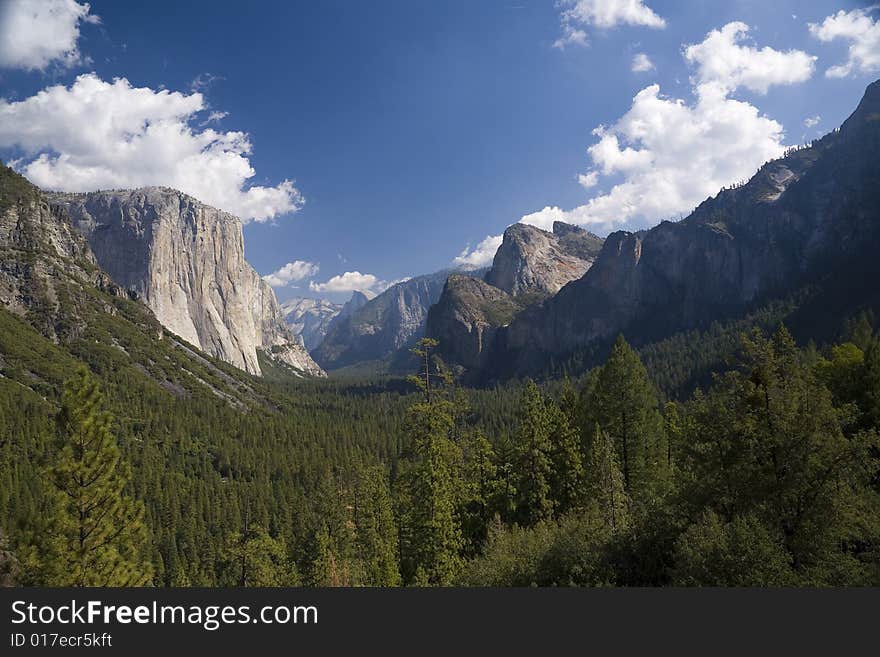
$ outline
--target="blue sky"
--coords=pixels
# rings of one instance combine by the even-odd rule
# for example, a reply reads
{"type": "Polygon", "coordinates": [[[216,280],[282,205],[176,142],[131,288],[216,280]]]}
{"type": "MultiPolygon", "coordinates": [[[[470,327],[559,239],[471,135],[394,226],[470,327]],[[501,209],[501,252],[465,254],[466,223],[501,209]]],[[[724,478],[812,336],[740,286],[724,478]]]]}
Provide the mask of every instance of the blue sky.
{"type": "MultiPolygon", "coordinates": [[[[244,227],[247,257],[262,275],[299,260],[275,281],[281,299],[301,295],[345,299],[353,286],[378,290],[387,282],[447,267],[457,255],[529,214],[552,208],[532,220],[542,226],[554,218],[576,221],[601,234],[617,228],[636,229],[685,213],[700,199],[756,168],[766,154],[833,129],[853,110],[867,84],[880,76],[877,51],[880,11],[860,11],[866,4],[849,2],[594,0],[556,4],[552,0],[360,2],[91,2],[87,12],[75,0],[51,0],[76,16],[44,38],[62,41],[56,54],[23,41],[0,56],[0,154],[40,185],[76,188],[152,183],[186,187],[226,210],[257,217],[244,227]],[[126,139],[152,121],[156,127],[126,156],[127,145],[109,148],[113,138],[126,139]],[[707,34],[737,20],[749,27],[748,32],[731,28],[707,42],[707,34]],[[687,135],[688,124],[704,122],[711,135],[687,135]],[[39,104],[35,94],[57,85],[64,87],[39,104]],[[690,186],[695,171],[708,172],[701,186],[690,186]],[[23,127],[37,124],[39,135],[22,136],[23,127]],[[97,123],[112,132],[87,135],[97,123]],[[645,54],[641,69],[633,71],[637,54],[645,54]],[[686,56],[684,44],[704,44],[686,56]],[[330,282],[347,271],[362,274],[330,282]],[[740,143],[728,153],[718,144],[740,143]]],[[[0,16],[0,32],[22,34],[8,6],[0,16]]]]}

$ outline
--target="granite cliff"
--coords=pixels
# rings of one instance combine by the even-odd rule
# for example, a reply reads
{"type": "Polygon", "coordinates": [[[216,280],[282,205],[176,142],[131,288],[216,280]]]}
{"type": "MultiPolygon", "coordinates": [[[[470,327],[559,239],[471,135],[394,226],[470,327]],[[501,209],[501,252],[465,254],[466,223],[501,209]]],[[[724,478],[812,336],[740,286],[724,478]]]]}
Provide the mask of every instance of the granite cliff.
{"type": "Polygon", "coordinates": [[[78,230],[85,235],[98,263],[116,283],[135,294],[151,309],[162,325],[194,346],[252,374],[261,374],[257,351],[304,374],[321,375],[322,371],[312,360],[299,338],[293,335],[285,324],[281,308],[272,289],[245,260],[241,222],[232,215],[208,206],[185,194],[169,188],[150,187],[136,190],[100,192],[82,194],[54,193],[45,195],[51,205],[69,214],[78,230]]]}
{"type": "Polygon", "coordinates": [[[492,267],[486,272],[483,280],[462,276],[450,277],[437,304],[431,308],[427,322],[426,334],[439,341],[439,352],[448,363],[471,369],[483,366],[498,329],[510,323],[518,313],[556,293],[566,284],[581,277],[591,268],[604,240],[581,228],[557,221],[550,232],[522,223],[511,225],[505,230],[502,243],[494,257],[492,267]]]}
{"type": "Polygon", "coordinates": [[[492,266],[485,276],[486,282],[514,296],[527,293],[543,296],[555,294],[566,284],[583,276],[593,263],[602,246],[602,239],[578,227],[558,221],[553,224],[553,232],[548,232],[527,224],[517,223],[505,229],[502,243],[494,257],[492,266]]]}
{"type": "MultiPolygon", "coordinates": [[[[805,285],[822,286],[833,276],[873,264],[880,241],[880,80],[870,85],[856,111],[841,127],[805,148],[792,149],[783,157],[766,164],[744,185],[724,190],[701,204],[691,215],[679,222],[664,222],[646,232],[619,231],[609,235],[595,263],[583,277],[566,285],[553,297],[520,313],[496,338],[488,376],[520,374],[540,370],[551,359],[559,359],[623,331],[634,342],[644,342],[735,315],[762,301],[777,298],[805,285]]],[[[853,309],[864,305],[876,286],[855,273],[841,292],[853,309]]]]}

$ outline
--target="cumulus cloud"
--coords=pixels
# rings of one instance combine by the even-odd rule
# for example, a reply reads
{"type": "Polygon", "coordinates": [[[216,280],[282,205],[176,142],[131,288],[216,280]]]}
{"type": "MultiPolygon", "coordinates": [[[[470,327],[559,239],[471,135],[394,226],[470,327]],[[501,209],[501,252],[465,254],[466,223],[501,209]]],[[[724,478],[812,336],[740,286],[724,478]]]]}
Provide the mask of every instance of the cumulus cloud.
{"type": "Polygon", "coordinates": [[[556,206],[545,206],[542,210],[523,216],[519,222],[532,225],[551,232],[554,221],[562,221],[568,223],[574,223],[573,214],[576,210],[568,212],[556,206]]]}
{"type": "Polygon", "coordinates": [[[317,293],[340,293],[356,291],[366,292],[371,291],[378,281],[377,277],[371,274],[363,274],[357,271],[353,271],[334,276],[324,283],[320,283],[310,282],[309,287],[310,290],[317,293]]]}
{"type": "Polygon", "coordinates": [[[15,161],[15,167],[37,185],[52,190],[77,191],[157,185],[175,187],[211,205],[236,214],[244,220],[265,221],[300,208],[304,200],[290,179],[271,187],[247,184],[256,175],[249,159],[253,147],[246,132],[206,129],[200,120],[208,108],[201,92],[185,93],[132,86],[125,77],[106,82],[93,73],[81,75],[69,86],[51,86],[18,103],[0,99],[0,147],[21,149],[25,155],[15,161]]]}
{"type": "Polygon", "coordinates": [[[656,83],[643,89],[634,97],[630,109],[613,124],[595,128],[596,142],[587,149],[591,162],[590,173],[580,175],[579,181],[594,186],[602,175],[614,183],[606,193],[598,193],[581,206],[568,210],[552,205],[523,217],[521,221],[549,230],[556,220],[582,225],[590,224],[609,229],[621,224],[645,225],[685,214],[723,187],[749,178],[764,162],[782,155],[785,149],[783,126],[749,103],[730,97],[739,86],[762,92],[775,84],[789,84],[807,77],[813,63],[809,55],[786,53],[736,44],[744,32],[738,25],[711,32],[703,43],[686,48],[684,57],[697,68],[692,80],[693,101],[664,96],[656,83]],[[777,68],[778,61],[788,61],[794,69],[782,74],[777,68]],[[767,66],[763,72],[750,58],[767,66]]]}
{"type": "Polygon", "coordinates": [[[324,283],[317,283],[313,281],[308,285],[311,291],[317,293],[347,293],[358,291],[373,296],[387,288],[391,284],[380,280],[374,274],[363,274],[357,271],[353,271],[334,276],[324,283]]]}
{"type": "Polygon", "coordinates": [[[274,287],[284,287],[315,275],[319,272],[319,265],[306,261],[296,260],[286,264],[275,271],[262,277],[268,284],[274,287]]]}
{"type": "Polygon", "coordinates": [[[720,29],[711,31],[701,43],[689,45],[684,50],[685,59],[696,66],[696,80],[699,85],[716,84],[729,93],[739,87],[744,87],[764,95],[772,85],[788,85],[802,82],[810,78],[814,69],[816,57],[799,50],[779,51],[767,46],[760,48],[742,44],[749,30],[749,26],[741,22],[731,22],[720,29]]]}
{"type": "Polygon", "coordinates": [[[810,128],[814,127],[819,124],[821,120],[821,116],[815,115],[816,116],[806,118],[804,121],[804,125],[806,128],[810,128]]]}
{"type": "Polygon", "coordinates": [[[646,53],[637,53],[633,58],[631,68],[632,72],[645,72],[653,70],[656,67],[646,53]]]}
{"type": "Polygon", "coordinates": [[[64,67],[70,67],[84,61],[77,44],[82,23],[98,24],[101,20],[98,16],[90,13],[89,3],[79,3],[74,0],[5,0],[0,7],[0,67],[30,70],[44,70],[54,61],[64,67]]]}
{"type": "Polygon", "coordinates": [[[457,257],[453,259],[453,265],[466,270],[475,270],[490,265],[492,262],[495,254],[503,240],[503,235],[496,235],[494,236],[488,236],[484,239],[472,249],[468,245],[457,257]]]}
{"type": "Polygon", "coordinates": [[[666,26],[665,20],[659,16],[641,0],[560,0],[559,6],[563,8],[561,15],[562,35],[553,45],[561,49],[568,45],[586,45],[588,39],[583,27],[591,26],[603,29],[611,28],[621,24],[661,28],[666,26]]]}
{"type": "Polygon", "coordinates": [[[849,42],[847,62],[826,69],[825,76],[833,78],[845,77],[857,72],[866,73],[873,73],[880,70],[880,21],[874,19],[870,14],[878,9],[878,5],[865,9],[855,9],[848,12],[842,10],[825,18],[821,23],[810,23],[808,27],[811,34],[821,41],[826,42],[841,39],[849,42]]]}
{"type": "Polygon", "coordinates": [[[597,171],[591,171],[585,174],[578,174],[578,181],[581,186],[585,189],[590,189],[595,186],[596,186],[598,182],[599,174],[597,171]]]}

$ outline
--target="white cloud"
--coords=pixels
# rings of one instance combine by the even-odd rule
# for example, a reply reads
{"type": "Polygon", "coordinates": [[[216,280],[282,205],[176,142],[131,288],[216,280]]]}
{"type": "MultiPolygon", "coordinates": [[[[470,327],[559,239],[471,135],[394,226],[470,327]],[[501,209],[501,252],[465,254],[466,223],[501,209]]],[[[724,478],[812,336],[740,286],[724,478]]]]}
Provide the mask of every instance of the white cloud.
{"type": "Polygon", "coordinates": [[[229,115],[228,112],[216,111],[211,111],[206,119],[201,123],[204,125],[209,123],[218,122],[225,118],[229,115]]]}
{"type": "Polygon", "coordinates": [[[736,45],[741,31],[737,27],[712,32],[685,57],[698,68],[692,80],[694,100],[690,101],[664,96],[656,84],[642,89],[634,98],[630,109],[611,126],[600,126],[593,131],[598,140],[587,149],[591,163],[590,172],[578,178],[590,188],[597,184],[600,176],[608,176],[613,184],[607,192],[596,194],[583,205],[570,210],[551,205],[523,217],[520,221],[550,230],[555,220],[582,225],[590,224],[609,229],[621,224],[641,226],[689,213],[697,205],[723,187],[747,179],[766,161],[781,156],[785,150],[783,126],[751,104],[729,97],[740,85],[756,90],[765,90],[774,84],[789,84],[806,76],[813,63],[810,57],[736,45]],[[794,66],[786,73],[779,73],[777,55],[794,66]],[[724,54],[720,42],[732,47],[725,49],[732,58],[725,63],[715,61],[724,54]],[[763,72],[749,59],[753,56],[768,67],[763,72]]]}
{"type": "Polygon", "coordinates": [[[700,85],[717,84],[729,93],[741,86],[762,94],[766,93],[771,85],[788,85],[802,82],[810,78],[814,69],[816,57],[799,50],[779,51],[769,47],[758,48],[748,45],[741,45],[749,30],[749,26],[740,22],[731,22],[720,29],[709,32],[703,42],[686,46],[684,54],[687,61],[697,66],[696,81],[700,85]]]}
{"type": "Polygon", "coordinates": [[[563,34],[553,43],[553,47],[562,50],[568,45],[574,45],[585,46],[589,43],[586,32],[580,29],[574,27],[570,24],[563,20],[562,30],[563,34]]]}
{"type": "Polygon", "coordinates": [[[814,127],[819,124],[821,120],[821,116],[815,115],[816,116],[806,118],[804,121],[804,125],[806,128],[810,128],[814,127]]]}
{"type": "Polygon", "coordinates": [[[560,49],[570,44],[587,45],[587,34],[580,26],[591,26],[603,29],[611,28],[621,24],[661,28],[666,26],[665,20],[644,4],[643,0],[560,0],[558,4],[563,8],[561,19],[563,34],[553,45],[560,49]]]}
{"type": "Polygon", "coordinates": [[[839,38],[850,42],[847,61],[843,64],[837,65],[827,69],[825,75],[832,78],[845,77],[855,72],[872,73],[880,70],[880,21],[873,19],[869,14],[878,8],[876,6],[865,9],[855,9],[848,12],[842,10],[825,18],[822,23],[808,25],[810,33],[821,41],[828,42],[839,38]]]}
{"type": "Polygon", "coordinates": [[[375,294],[377,288],[381,287],[379,279],[375,276],[371,274],[363,274],[357,271],[353,271],[334,276],[324,283],[320,283],[310,282],[309,288],[312,292],[319,293],[343,293],[357,291],[366,293],[375,294]]]}
{"type": "Polygon", "coordinates": [[[524,216],[520,220],[520,222],[532,225],[551,232],[554,221],[572,222],[572,218],[571,214],[556,206],[547,206],[541,210],[524,216]]]}
{"type": "Polygon", "coordinates": [[[595,171],[591,171],[585,174],[578,174],[578,181],[581,186],[585,189],[589,189],[595,186],[598,182],[599,172],[595,171]]]}
{"type": "Polygon", "coordinates": [[[494,236],[488,236],[484,239],[475,247],[471,250],[469,244],[453,261],[454,265],[463,269],[470,270],[478,269],[487,266],[491,264],[495,255],[503,240],[503,235],[498,235],[494,236]]]}
{"type": "Polygon", "coordinates": [[[83,58],[77,46],[81,23],[99,24],[101,18],[91,13],[89,3],[79,3],[74,0],[4,0],[0,12],[0,67],[30,70],[44,70],[54,61],[67,68],[83,62],[83,58]]]}
{"type": "Polygon", "coordinates": [[[244,220],[265,221],[300,208],[304,199],[289,179],[273,187],[247,184],[256,174],[248,158],[253,148],[246,132],[219,131],[200,125],[200,118],[207,108],[203,95],[133,87],[124,77],[106,82],[93,73],[78,76],[71,86],[55,85],[17,103],[0,99],[0,147],[23,149],[25,156],[16,161],[16,167],[36,185],[52,190],[77,191],[159,185],[177,188],[211,205],[236,214],[244,220]]]}
{"type": "Polygon", "coordinates": [[[645,72],[654,70],[655,66],[646,53],[637,53],[633,58],[631,68],[632,72],[645,72]]]}
{"type": "Polygon", "coordinates": [[[274,287],[284,287],[317,274],[319,270],[319,265],[306,261],[296,260],[286,264],[274,272],[262,277],[268,284],[274,287]]]}

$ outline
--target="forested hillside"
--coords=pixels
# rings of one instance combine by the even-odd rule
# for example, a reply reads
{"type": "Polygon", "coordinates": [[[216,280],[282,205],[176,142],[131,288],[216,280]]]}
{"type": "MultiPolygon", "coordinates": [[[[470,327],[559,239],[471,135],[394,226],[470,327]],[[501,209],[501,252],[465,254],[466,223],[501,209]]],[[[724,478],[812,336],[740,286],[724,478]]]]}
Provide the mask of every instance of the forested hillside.
{"type": "MultiPolygon", "coordinates": [[[[880,583],[880,467],[877,434],[880,421],[880,343],[865,317],[849,325],[845,341],[826,349],[798,349],[786,330],[740,336],[736,360],[704,391],[664,404],[637,354],[619,338],[602,366],[576,382],[527,383],[477,391],[457,388],[426,342],[412,362],[414,380],[302,382],[279,368],[249,382],[255,402],[245,407],[199,386],[185,391],[168,390],[124,364],[121,350],[88,340],[68,354],[4,311],[0,412],[4,429],[0,481],[5,573],[12,582],[44,585],[70,583],[53,556],[70,520],[58,495],[58,474],[71,468],[70,442],[78,434],[65,419],[94,380],[102,388],[107,427],[120,451],[121,498],[144,510],[126,546],[113,544],[107,559],[128,553],[126,575],[139,574],[152,585],[668,585],[843,585],[880,583]],[[76,372],[83,361],[93,373],[76,372]],[[73,380],[62,396],[62,381],[73,380]]],[[[112,577],[102,583],[132,583],[112,577]]]]}

